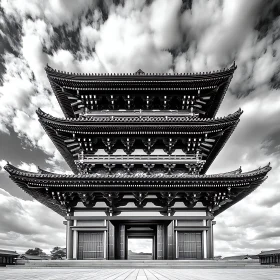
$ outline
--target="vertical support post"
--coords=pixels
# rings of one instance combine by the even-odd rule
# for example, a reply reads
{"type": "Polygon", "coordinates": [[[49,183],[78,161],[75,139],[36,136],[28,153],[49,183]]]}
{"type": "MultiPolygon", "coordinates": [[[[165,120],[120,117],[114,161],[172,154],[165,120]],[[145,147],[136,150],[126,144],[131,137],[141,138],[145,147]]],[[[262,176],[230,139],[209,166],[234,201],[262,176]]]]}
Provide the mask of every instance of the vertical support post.
{"type": "Polygon", "coordinates": [[[71,228],[72,224],[73,226],[73,221],[71,220],[67,220],[66,225],[66,256],[68,260],[71,259],[73,259],[73,232],[71,228]]]}
{"type": "Polygon", "coordinates": [[[208,257],[209,259],[213,259],[214,255],[213,257],[213,228],[212,221],[210,220],[207,221],[207,227],[208,225],[209,229],[207,232],[207,247],[208,257]]]}
{"type": "Polygon", "coordinates": [[[160,224],[158,224],[157,227],[157,258],[155,259],[162,260],[164,259],[164,225],[160,224]]]}
{"type": "Polygon", "coordinates": [[[167,233],[168,237],[167,243],[168,241],[167,252],[167,259],[174,259],[175,240],[174,237],[174,221],[171,221],[167,228],[167,233]]]}
{"type": "MultiPolygon", "coordinates": [[[[202,249],[203,255],[203,259],[207,259],[208,255],[207,257],[207,241],[206,230],[203,230],[202,235],[203,240],[202,241],[203,248],[202,249]]],[[[203,226],[206,226],[206,222],[207,221],[203,220],[203,226]]]]}
{"type": "Polygon", "coordinates": [[[125,244],[126,240],[124,239],[126,239],[125,232],[125,225],[123,224],[121,224],[119,228],[119,232],[120,244],[120,259],[124,260],[125,258],[125,246],[126,248],[125,244]]]}
{"type": "Polygon", "coordinates": [[[115,227],[110,220],[109,222],[108,220],[108,259],[111,260],[115,259],[115,227]]]}
{"type": "Polygon", "coordinates": [[[215,254],[214,253],[214,231],[213,233],[214,228],[213,227],[216,223],[216,221],[212,221],[211,224],[212,238],[212,240],[211,244],[212,246],[211,247],[212,255],[213,259],[215,254]]]}

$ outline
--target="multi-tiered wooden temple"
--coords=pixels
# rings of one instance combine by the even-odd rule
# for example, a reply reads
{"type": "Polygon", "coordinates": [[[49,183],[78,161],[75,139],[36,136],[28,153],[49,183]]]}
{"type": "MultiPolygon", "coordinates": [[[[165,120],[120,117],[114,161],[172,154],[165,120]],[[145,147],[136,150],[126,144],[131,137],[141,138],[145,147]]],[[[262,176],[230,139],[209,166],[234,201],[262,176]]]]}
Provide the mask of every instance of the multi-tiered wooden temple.
{"type": "Polygon", "coordinates": [[[222,174],[204,175],[207,170],[232,133],[239,121],[241,110],[222,118],[214,118],[226,92],[236,67],[234,65],[227,69],[211,73],[187,74],[147,74],[140,70],[133,74],[96,74],[92,75],[65,73],[46,67],[46,71],[53,90],[66,118],[55,118],[39,109],[37,113],[41,124],[73,171],[74,175],[61,175],[39,169],[38,173],[26,172],[9,164],[5,167],[13,180],[28,194],[66,218],[67,230],[67,259],[124,259],[128,258],[128,239],[145,237],[153,239],[153,259],[206,259],[213,258],[213,217],[242,199],[258,187],[265,180],[270,167],[266,166],[250,172],[244,173],[239,169],[222,174]]]}

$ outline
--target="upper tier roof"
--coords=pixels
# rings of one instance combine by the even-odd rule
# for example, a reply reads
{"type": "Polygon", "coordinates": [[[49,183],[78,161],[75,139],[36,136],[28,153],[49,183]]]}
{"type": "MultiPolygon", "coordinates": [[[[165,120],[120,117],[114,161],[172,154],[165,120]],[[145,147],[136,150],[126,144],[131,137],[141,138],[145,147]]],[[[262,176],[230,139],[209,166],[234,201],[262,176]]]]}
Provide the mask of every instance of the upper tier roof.
{"type": "Polygon", "coordinates": [[[75,117],[86,108],[90,110],[111,109],[177,109],[188,110],[192,108],[194,111],[205,117],[214,117],[225,94],[236,68],[234,63],[230,68],[214,72],[169,74],[143,73],[138,72],[131,74],[87,74],[69,73],[56,70],[48,66],[45,68],[50,82],[54,92],[66,117],[75,117]]]}
{"type": "MultiPolygon", "coordinates": [[[[81,152],[87,153],[86,146],[94,142],[94,148],[99,149],[105,149],[104,139],[111,139],[115,145],[123,149],[125,148],[123,139],[130,139],[133,144],[135,139],[145,140],[150,139],[154,141],[161,139],[160,144],[163,145],[162,141],[168,145],[170,140],[174,139],[174,149],[184,149],[191,145],[201,151],[203,158],[206,162],[201,173],[205,173],[237,125],[242,111],[240,110],[226,117],[220,118],[205,118],[201,119],[196,117],[167,115],[165,117],[151,116],[144,117],[138,116],[127,116],[107,117],[99,116],[61,119],[53,117],[45,113],[41,110],[36,111],[40,121],[45,130],[73,171],[78,172],[75,162],[81,152]],[[199,148],[197,148],[197,143],[199,143],[199,148]]],[[[145,146],[138,142],[139,148],[143,149],[145,146]]],[[[153,146],[161,148],[156,142],[153,146]]],[[[96,153],[95,149],[92,154],[96,153]]]]}
{"type": "Polygon", "coordinates": [[[160,194],[162,195],[166,192],[170,193],[174,198],[187,203],[194,197],[200,198],[204,205],[212,208],[216,215],[242,199],[258,187],[266,178],[267,173],[272,169],[269,165],[246,173],[241,173],[241,170],[229,172],[223,174],[203,175],[191,175],[184,173],[168,174],[164,173],[152,174],[143,173],[131,174],[121,173],[112,175],[108,174],[72,175],[57,174],[46,172],[35,173],[19,169],[8,163],[5,167],[11,178],[26,192],[39,201],[52,209],[62,215],[66,215],[67,206],[75,206],[80,199],[85,200],[95,200],[91,207],[95,206],[96,199],[98,200],[110,193],[112,197],[121,193],[129,194],[142,193],[160,194]],[[71,204],[74,200],[76,204],[71,204]]]}

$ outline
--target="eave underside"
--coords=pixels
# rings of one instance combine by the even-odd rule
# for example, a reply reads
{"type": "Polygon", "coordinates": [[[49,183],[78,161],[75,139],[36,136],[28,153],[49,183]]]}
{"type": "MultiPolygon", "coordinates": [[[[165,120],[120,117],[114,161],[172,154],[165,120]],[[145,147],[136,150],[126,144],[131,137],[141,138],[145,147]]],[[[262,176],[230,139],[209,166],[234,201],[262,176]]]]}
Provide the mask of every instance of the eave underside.
{"type": "Polygon", "coordinates": [[[166,174],[162,177],[147,175],[141,178],[136,178],[132,176],[128,176],[121,178],[117,176],[109,176],[105,177],[85,175],[64,175],[45,173],[40,174],[23,171],[16,168],[11,165],[8,165],[4,168],[10,173],[10,177],[26,192],[45,205],[61,215],[65,215],[76,207],[78,202],[82,202],[87,209],[94,209],[97,202],[105,202],[107,209],[107,214],[111,214],[116,215],[120,212],[120,208],[131,202],[135,204],[135,212],[138,209],[144,209],[148,202],[152,202],[156,206],[161,207],[161,211],[163,215],[172,214],[176,211],[176,202],[182,202],[185,206],[185,210],[192,209],[198,202],[202,203],[206,210],[215,215],[217,215],[245,197],[254,190],[266,179],[266,175],[271,168],[269,166],[247,173],[240,173],[237,171],[214,175],[204,175],[192,176],[188,175],[176,177],[166,174]]]}
{"type": "Polygon", "coordinates": [[[224,71],[219,72],[193,75],[122,75],[85,75],[61,73],[47,66],[46,70],[51,86],[66,117],[74,117],[83,112],[85,108],[90,110],[113,109],[180,109],[187,110],[192,108],[202,117],[214,117],[223,99],[232,78],[233,73],[236,67],[232,67],[224,71]]]}
{"type": "Polygon", "coordinates": [[[54,118],[46,114],[39,110],[38,113],[41,123],[47,133],[75,174],[79,172],[76,165],[75,161],[80,153],[94,155],[99,149],[103,149],[111,155],[118,149],[123,150],[126,154],[130,155],[135,149],[139,149],[146,153],[150,154],[154,149],[161,149],[165,151],[167,155],[171,155],[175,150],[180,150],[187,155],[195,155],[199,153],[205,162],[199,173],[204,174],[218,154],[228,139],[238,123],[242,111],[240,110],[235,113],[224,118],[216,119],[186,119],[185,122],[179,123],[175,121],[168,123],[148,123],[144,121],[139,123],[127,123],[126,125],[120,117],[118,122],[112,124],[100,121],[92,124],[91,120],[76,119],[66,120],[54,118]],[[149,140],[151,146],[149,151],[147,147],[149,140]]]}

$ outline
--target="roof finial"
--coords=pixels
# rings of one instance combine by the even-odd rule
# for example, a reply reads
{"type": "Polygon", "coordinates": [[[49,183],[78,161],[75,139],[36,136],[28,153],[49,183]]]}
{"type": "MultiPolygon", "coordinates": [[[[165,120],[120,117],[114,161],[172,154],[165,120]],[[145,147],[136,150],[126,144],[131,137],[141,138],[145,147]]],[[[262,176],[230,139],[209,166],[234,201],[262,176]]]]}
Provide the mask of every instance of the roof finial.
{"type": "Polygon", "coordinates": [[[137,75],[144,75],[146,73],[141,69],[140,69],[136,72],[134,73],[137,75]]]}
{"type": "Polygon", "coordinates": [[[235,59],[231,65],[230,65],[229,69],[236,69],[238,67],[236,66],[235,59]]]}

